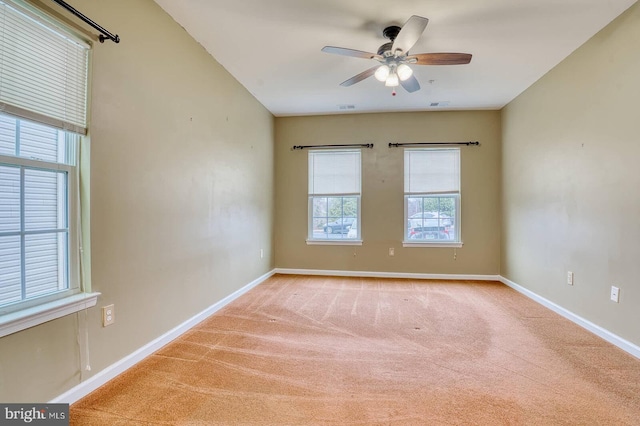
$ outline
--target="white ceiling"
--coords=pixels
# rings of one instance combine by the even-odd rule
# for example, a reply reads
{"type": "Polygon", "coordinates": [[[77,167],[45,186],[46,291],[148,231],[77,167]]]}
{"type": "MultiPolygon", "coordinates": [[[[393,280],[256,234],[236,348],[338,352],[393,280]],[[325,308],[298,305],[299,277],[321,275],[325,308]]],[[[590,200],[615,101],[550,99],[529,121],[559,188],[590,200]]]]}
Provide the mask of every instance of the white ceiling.
{"type": "Polygon", "coordinates": [[[635,0],[304,0],[155,0],[171,16],[268,109],[276,116],[344,113],[340,105],[354,105],[352,112],[408,111],[443,109],[500,109],[633,4],[635,0]],[[473,53],[471,64],[450,66],[411,66],[423,89],[411,94],[399,87],[394,98],[390,90],[372,77],[350,87],[340,87],[339,83],[375,65],[376,61],[328,54],[320,51],[325,44],[376,53],[379,46],[388,41],[382,37],[382,29],[391,24],[402,25],[412,14],[427,17],[430,23],[410,53],[441,52],[473,53]],[[433,102],[449,103],[444,106],[430,107],[433,102]]]}

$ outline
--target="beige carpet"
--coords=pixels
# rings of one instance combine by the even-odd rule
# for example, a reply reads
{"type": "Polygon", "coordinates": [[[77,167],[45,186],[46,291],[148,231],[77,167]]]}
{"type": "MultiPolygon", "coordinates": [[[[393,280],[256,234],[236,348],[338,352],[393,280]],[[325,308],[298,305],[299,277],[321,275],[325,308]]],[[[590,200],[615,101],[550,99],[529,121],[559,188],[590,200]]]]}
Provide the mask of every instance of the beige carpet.
{"type": "Polygon", "coordinates": [[[382,279],[274,276],[161,350],[71,407],[71,424],[84,425],[313,425],[640,425],[640,361],[500,283],[419,281],[382,279]]]}

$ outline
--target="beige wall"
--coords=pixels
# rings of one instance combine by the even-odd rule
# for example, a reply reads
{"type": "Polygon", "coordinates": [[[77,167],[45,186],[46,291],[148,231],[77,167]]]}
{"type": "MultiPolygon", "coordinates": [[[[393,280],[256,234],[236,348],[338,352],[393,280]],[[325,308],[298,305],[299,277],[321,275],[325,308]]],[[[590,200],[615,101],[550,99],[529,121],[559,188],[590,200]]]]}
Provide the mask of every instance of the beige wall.
{"type": "Polygon", "coordinates": [[[273,188],[273,117],[198,44],[151,0],[114,0],[106,2],[75,0],[71,4],[123,38],[121,43],[96,43],[93,55],[91,141],[91,226],[93,290],[101,292],[97,307],[89,310],[86,320],[84,313],[68,316],[0,339],[0,401],[47,401],[79,383],[86,352],[76,343],[80,331],[88,326],[91,369],[84,377],[93,375],[273,268],[272,252],[273,188]],[[115,303],[116,325],[101,328],[99,306],[115,303]],[[265,259],[260,259],[260,248],[265,249],[265,259]]]}
{"type": "Polygon", "coordinates": [[[503,230],[501,274],[509,279],[640,346],[639,308],[640,304],[640,135],[638,124],[640,85],[640,5],[636,4],[505,108],[503,114],[503,230]],[[620,304],[608,300],[612,284],[621,287],[620,304]],[[575,273],[574,287],[566,284],[567,270],[575,273]]]}
{"type": "Polygon", "coordinates": [[[437,112],[337,115],[306,117],[276,118],[275,130],[276,148],[276,266],[280,268],[389,272],[468,274],[497,274],[499,270],[499,239],[500,114],[497,110],[471,112],[437,112]],[[461,161],[462,191],[462,237],[465,247],[457,249],[457,261],[452,248],[402,248],[403,226],[403,149],[387,147],[389,142],[470,141],[481,141],[480,147],[463,147],[461,161]],[[362,153],[362,246],[322,246],[306,244],[307,230],[308,178],[307,151],[291,151],[292,145],[344,144],[348,143],[374,143],[374,149],[364,149],[362,153]],[[395,257],[388,256],[389,247],[395,248],[395,257]]]}

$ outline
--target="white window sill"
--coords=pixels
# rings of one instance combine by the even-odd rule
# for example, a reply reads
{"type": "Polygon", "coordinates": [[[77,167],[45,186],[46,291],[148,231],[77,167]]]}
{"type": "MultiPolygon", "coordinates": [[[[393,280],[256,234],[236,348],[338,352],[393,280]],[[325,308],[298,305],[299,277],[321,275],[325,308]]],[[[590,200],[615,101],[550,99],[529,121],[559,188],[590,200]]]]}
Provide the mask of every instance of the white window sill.
{"type": "Polygon", "coordinates": [[[361,241],[363,240],[306,240],[307,245],[342,245],[361,246],[363,242],[361,241]]]}
{"type": "Polygon", "coordinates": [[[95,306],[100,293],[81,293],[33,307],[0,316],[0,337],[2,337],[61,317],[95,306]]]}
{"type": "Polygon", "coordinates": [[[459,248],[463,247],[463,242],[431,242],[423,241],[417,242],[407,241],[403,241],[403,247],[427,247],[436,248],[440,247],[459,248]]]}

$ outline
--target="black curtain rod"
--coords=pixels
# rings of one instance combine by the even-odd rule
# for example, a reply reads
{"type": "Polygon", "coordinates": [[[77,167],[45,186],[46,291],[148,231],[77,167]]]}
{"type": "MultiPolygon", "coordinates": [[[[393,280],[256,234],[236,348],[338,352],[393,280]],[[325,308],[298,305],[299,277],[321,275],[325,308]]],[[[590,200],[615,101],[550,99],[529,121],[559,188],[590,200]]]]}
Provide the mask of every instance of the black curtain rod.
{"type": "Polygon", "coordinates": [[[410,146],[434,145],[450,145],[448,146],[456,145],[477,146],[481,144],[477,141],[471,142],[434,142],[412,143],[389,143],[389,148],[393,147],[410,146]]]}
{"type": "Polygon", "coordinates": [[[61,0],[52,0],[56,3],[70,12],[95,29],[101,33],[99,36],[99,40],[102,44],[107,39],[111,40],[116,43],[120,43],[120,39],[118,35],[114,35],[74,8],[72,6],[61,0]]]}
{"type": "Polygon", "coordinates": [[[311,148],[325,148],[346,147],[356,147],[369,148],[373,148],[374,144],[345,144],[341,145],[326,145],[304,146],[293,146],[292,149],[295,150],[299,150],[311,148]]]}

